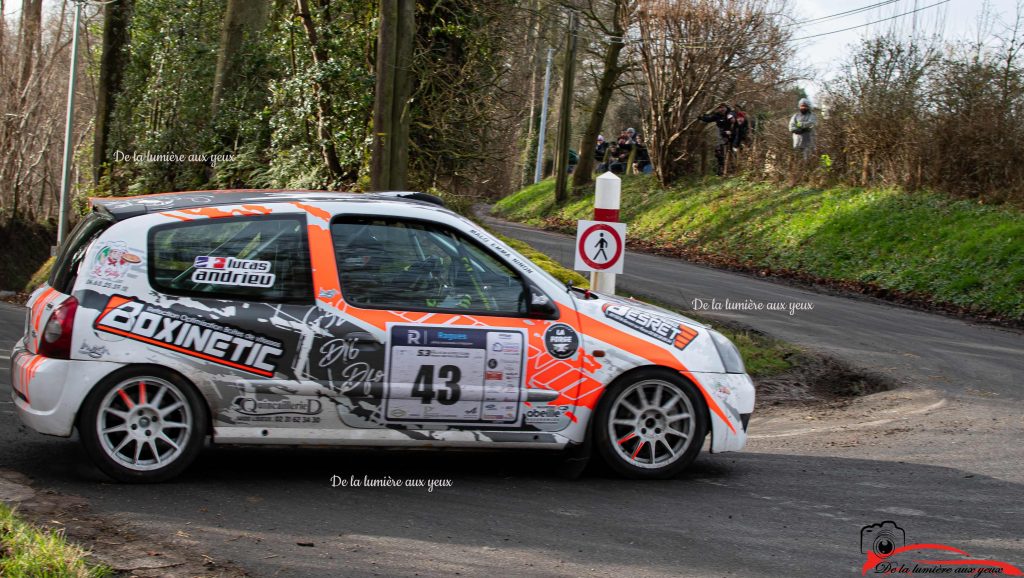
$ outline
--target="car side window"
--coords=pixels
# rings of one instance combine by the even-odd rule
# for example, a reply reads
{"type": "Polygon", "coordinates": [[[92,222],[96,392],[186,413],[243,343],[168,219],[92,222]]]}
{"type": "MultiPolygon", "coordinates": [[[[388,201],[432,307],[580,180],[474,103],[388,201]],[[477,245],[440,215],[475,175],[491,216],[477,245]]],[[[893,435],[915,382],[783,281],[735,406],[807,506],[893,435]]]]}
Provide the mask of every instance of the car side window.
{"type": "Polygon", "coordinates": [[[311,270],[303,220],[295,218],[261,217],[253,218],[239,217],[215,219],[154,227],[149,236],[149,271],[151,286],[166,293],[274,302],[307,303],[312,301],[311,270]]]}
{"type": "Polygon", "coordinates": [[[521,277],[504,263],[455,231],[434,223],[377,217],[343,217],[332,224],[332,232],[343,295],[347,302],[360,307],[403,310],[451,311],[492,315],[518,316],[526,313],[525,285],[521,277]]]}

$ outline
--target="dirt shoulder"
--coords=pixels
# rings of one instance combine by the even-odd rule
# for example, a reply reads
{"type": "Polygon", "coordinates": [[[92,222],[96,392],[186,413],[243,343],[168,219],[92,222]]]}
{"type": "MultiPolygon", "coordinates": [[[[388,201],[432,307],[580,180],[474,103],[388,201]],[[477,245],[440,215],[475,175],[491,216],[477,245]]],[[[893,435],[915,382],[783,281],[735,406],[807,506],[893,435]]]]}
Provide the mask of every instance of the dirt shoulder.
{"type": "Polygon", "coordinates": [[[162,537],[137,529],[121,520],[94,513],[84,498],[60,493],[35,486],[31,479],[15,471],[0,469],[0,500],[12,506],[20,518],[45,529],[62,531],[68,539],[90,552],[89,558],[95,562],[108,566],[120,575],[142,578],[238,578],[250,575],[232,563],[216,560],[206,554],[202,544],[192,539],[187,528],[178,531],[175,535],[162,537]]]}

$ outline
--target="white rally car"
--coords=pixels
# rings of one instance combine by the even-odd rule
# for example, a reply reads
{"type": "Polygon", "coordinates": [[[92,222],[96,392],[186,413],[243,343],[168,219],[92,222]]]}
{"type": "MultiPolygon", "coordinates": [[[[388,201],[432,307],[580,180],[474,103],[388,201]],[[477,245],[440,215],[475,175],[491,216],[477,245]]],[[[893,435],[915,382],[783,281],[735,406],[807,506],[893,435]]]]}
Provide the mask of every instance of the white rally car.
{"type": "Polygon", "coordinates": [[[711,328],[652,306],[567,287],[477,225],[440,206],[436,199],[419,193],[359,194],[283,191],[217,191],[93,200],[93,209],[64,243],[48,283],[32,294],[25,333],[12,352],[13,396],[21,420],[41,433],[69,437],[76,426],[87,451],[102,471],[121,481],[160,481],[180,473],[196,456],[208,435],[213,443],[561,449],[595,448],[616,471],[639,479],[674,476],[693,461],[709,432],[712,453],[742,449],[755,392],[735,345],[711,328]]]}

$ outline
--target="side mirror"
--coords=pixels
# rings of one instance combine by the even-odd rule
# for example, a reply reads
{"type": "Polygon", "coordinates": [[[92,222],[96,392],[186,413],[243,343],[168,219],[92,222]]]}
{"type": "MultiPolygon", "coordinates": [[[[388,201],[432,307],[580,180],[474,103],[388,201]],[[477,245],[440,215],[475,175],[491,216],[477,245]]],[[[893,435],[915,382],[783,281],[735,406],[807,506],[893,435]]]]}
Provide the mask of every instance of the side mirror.
{"type": "Polygon", "coordinates": [[[527,316],[534,319],[557,320],[560,316],[559,310],[554,301],[538,288],[528,283],[526,287],[526,292],[528,297],[527,308],[527,316]]]}

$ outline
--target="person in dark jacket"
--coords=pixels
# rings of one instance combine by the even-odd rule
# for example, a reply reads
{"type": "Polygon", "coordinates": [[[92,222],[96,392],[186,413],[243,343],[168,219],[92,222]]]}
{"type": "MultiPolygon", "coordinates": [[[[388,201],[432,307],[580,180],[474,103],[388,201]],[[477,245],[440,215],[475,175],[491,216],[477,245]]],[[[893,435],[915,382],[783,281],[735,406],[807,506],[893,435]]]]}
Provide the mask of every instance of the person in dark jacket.
{"type": "Polygon", "coordinates": [[[717,169],[716,174],[722,176],[725,171],[726,154],[731,146],[736,120],[735,114],[731,108],[726,104],[722,103],[713,111],[700,116],[699,120],[706,123],[714,123],[718,129],[719,137],[718,142],[715,148],[715,155],[717,162],[717,169]]]}
{"type": "Polygon", "coordinates": [[[603,172],[607,167],[605,162],[605,158],[609,145],[604,139],[603,135],[598,135],[597,142],[594,152],[594,157],[596,169],[597,172],[603,172]]]}
{"type": "Polygon", "coordinates": [[[731,144],[732,150],[736,152],[743,147],[747,140],[751,127],[751,120],[744,111],[737,109],[735,113],[735,126],[732,133],[731,144]]]}
{"type": "Polygon", "coordinates": [[[608,163],[609,165],[608,170],[616,174],[625,174],[628,164],[628,160],[632,147],[629,136],[623,131],[620,135],[617,142],[611,145],[609,150],[608,163]]]}
{"type": "Polygon", "coordinates": [[[653,167],[651,163],[648,149],[641,134],[635,137],[634,169],[638,173],[645,174],[649,174],[653,171],[653,167]]]}

